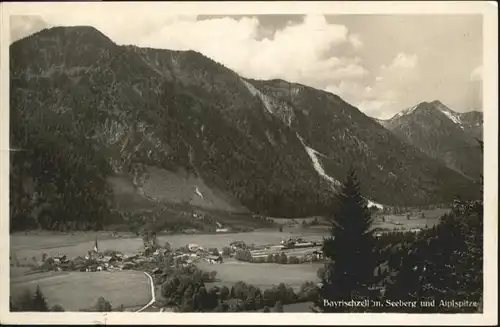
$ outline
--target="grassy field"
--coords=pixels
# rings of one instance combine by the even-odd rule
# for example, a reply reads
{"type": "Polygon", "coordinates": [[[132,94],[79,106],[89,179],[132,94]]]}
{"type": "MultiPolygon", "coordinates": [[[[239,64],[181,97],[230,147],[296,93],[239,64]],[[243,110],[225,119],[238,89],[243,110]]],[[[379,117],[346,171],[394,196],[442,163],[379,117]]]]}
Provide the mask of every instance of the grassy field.
{"type": "MultiPolygon", "coordinates": [[[[45,253],[50,256],[65,254],[71,257],[83,255],[93,248],[95,239],[98,239],[100,250],[108,249],[121,251],[125,253],[134,253],[142,248],[142,239],[128,232],[120,232],[117,237],[112,237],[110,232],[86,232],[64,233],[42,232],[31,232],[27,233],[15,233],[10,236],[10,255],[15,257],[21,262],[30,260],[34,257],[38,259],[45,253]]],[[[210,234],[193,234],[159,235],[160,245],[167,241],[174,247],[179,247],[191,243],[195,243],[205,247],[212,247],[221,248],[236,240],[241,240],[248,244],[264,245],[279,244],[283,239],[293,236],[299,236],[311,241],[321,241],[323,236],[329,235],[328,226],[312,226],[304,229],[299,225],[283,227],[283,232],[267,229],[244,233],[210,234]]],[[[406,229],[431,227],[438,223],[441,216],[446,213],[447,209],[423,210],[424,218],[421,212],[413,212],[408,220],[406,214],[398,215],[383,215],[386,221],[382,222],[380,213],[374,217],[374,227],[390,229],[406,229]]]]}
{"type": "Polygon", "coordinates": [[[260,288],[262,290],[269,288],[280,283],[284,283],[294,288],[295,292],[299,290],[301,285],[306,281],[317,281],[317,272],[318,268],[323,267],[322,263],[287,265],[264,263],[259,264],[236,261],[227,261],[221,264],[210,264],[202,261],[196,265],[204,270],[217,272],[217,278],[221,282],[215,282],[210,284],[221,286],[225,285],[230,288],[238,281],[242,281],[260,288]]]}
{"type": "Polygon", "coordinates": [[[39,273],[27,275],[20,275],[16,277],[12,277],[10,281],[10,293],[13,299],[21,295],[27,289],[34,291],[37,285],[39,285],[50,307],[51,306],[57,304],[61,305],[66,311],[77,311],[80,309],[90,308],[101,295],[112,304],[113,308],[117,308],[122,304],[126,307],[139,307],[148,303],[151,298],[149,280],[144,273],[137,271],[121,271],[119,272],[55,272],[39,273]]]}
{"type": "Polygon", "coordinates": [[[379,214],[374,216],[374,222],[373,227],[392,229],[397,228],[402,229],[406,229],[431,227],[439,223],[440,217],[449,211],[448,209],[435,209],[431,210],[425,210],[417,212],[411,212],[408,220],[407,213],[398,215],[392,214],[379,214]],[[384,217],[385,221],[382,221],[382,217],[384,217]]]}

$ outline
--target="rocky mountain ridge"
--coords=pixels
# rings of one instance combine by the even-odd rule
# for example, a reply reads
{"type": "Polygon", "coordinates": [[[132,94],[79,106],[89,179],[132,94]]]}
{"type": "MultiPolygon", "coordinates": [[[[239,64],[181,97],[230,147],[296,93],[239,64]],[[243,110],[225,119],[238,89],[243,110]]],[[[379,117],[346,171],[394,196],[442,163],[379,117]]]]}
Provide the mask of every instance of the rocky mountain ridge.
{"type": "Polygon", "coordinates": [[[482,154],[478,145],[477,139],[482,140],[482,113],[475,111],[459,113],[452,110],[439,101],[435,100],[431,102],[423,102],[400,112],[388,120],[379,122],[384,126],[406,142],[418,148],[429,156],[441,161],[450,168],[474,180],[478,180],[482,172],[482,154]]]}
{"type": "MultiPolygon", "coordinates": [[[[14,216],[29,217],[34,207],[46,203],[45,215],[49,225],[76,210],[75,201],[87,208],[66,219],[73,221],[85,220],[87,215],[106,216],[109,208],[116,205],[108,196],[117,193],[116,185],[108,181],[110,177],[125,176],[150,197],[159,198],[154,192],[166,192],[164,186],[170,179],[148,178],[153,170],[162,177],[183,170],[195,182],[179,188],[190,194],[186,197],[176,195],[178,202],[189,202],[203,183],[223,210],[247,210],[268,215],[296,217],[324,213],[335,190],[335,182],[341,179],[352,164],[358,171],[366,196],[376,202],[386,204],[420,204],[451,201],[454,191],[471,195],[472,182],[403,142],[363,113],[333,94],[280,80],[260,81],[245,79],[222,65],[194,51],[173,51],[117,45],[93,27],[51,27],[13,43],[10,47],[11,146],[25,151],[11,155],[11,190],[14,216]],[[37,202],[32,199],[32,193],[37,193],[37,202]]],[[[196,205],[208,205],[198,201],[196,205]]]]}

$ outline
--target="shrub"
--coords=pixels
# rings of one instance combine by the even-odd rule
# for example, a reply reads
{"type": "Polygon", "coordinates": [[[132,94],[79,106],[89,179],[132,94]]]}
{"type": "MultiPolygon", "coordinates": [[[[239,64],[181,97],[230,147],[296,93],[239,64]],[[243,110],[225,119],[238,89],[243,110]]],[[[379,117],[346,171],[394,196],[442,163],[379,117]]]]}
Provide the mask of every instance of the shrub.
{"type": "Polygon", "coordinates": [[[233,252],[231,248],[226,246],[227,247],[223,247],[222,251],[222,255],[227,257],[231,256],[232,252],[233,252]]]}
{"type": "Polygon", "coordinates": [[[100,296],[93,308],[94,311],[99,312],[108,312],[112,311],[112,307],[110,302],[101,297],[100,296]]]}
{"type": "Polygon", "coordinates": [[[215,256],[219,256],[219,252],[217,248],[211,248],[207,251],[211,254],[215,256]]]}
{"type": "Polygon", "coordinates": [[[285,253],[283,251],[279,256],[278,263],[285,264],[289,263],[288,262],[288,259],[285,253]]]}
{"type": "Polygon", "coordinates": [[[278,300],[275,305],[273,309],[273,312],[284,312],[283,305],[283,303],[279,300],[278,300]]]}
{"type": "Polygon", "coordinates": [[[236,259],[241,261],[252,262],[253,260],[250,250],[246,249],[245,250],[241,250],[236,253],[235,258],[236,259]]]}
{"type": "Polygon", "coordinates": [[[63,307],[57,304],[55,305],[53,305],[50,310],[50,311],[55,312],[63,312],[65,311],[63,307]]]}

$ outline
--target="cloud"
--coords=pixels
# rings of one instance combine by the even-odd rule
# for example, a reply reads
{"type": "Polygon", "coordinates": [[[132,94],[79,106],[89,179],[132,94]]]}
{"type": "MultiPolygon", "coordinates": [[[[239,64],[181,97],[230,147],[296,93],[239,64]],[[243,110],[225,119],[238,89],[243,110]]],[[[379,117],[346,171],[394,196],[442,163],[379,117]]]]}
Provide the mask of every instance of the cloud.
{"type": "Polygon", "coordinates": [[[132,44],[145,47],[162,48],[177,50],[196,50],[234,70],[241,75],[249,78],[268,79],[279,78],[323,89],[335,81],[357,79],[367,76],[369,72],[362,64],[360,59],[350,54],[363,46],[360,35],[350,34],[348,28],[343,25],[328,23],[323,15],[306,15],[301,22],[290,23],[272,31],[261,25],[257,17],[222,17],[198,20],[196,16],[168,16],[161,12],[144,11],[106,17],[99,15],[81,15],[76,12],[68,12],[67,15],[53,14],[42,16],[48,26],[64,26],[87,25],[93,26],[105,34],[118,44],[132,44]]]}
{"type": "Polygon", "coordinates": [[[24,15],[20,16],[12,15],[10,18],[10,35],[11,43],[29,35],[39,31],[47,27],[47,23],[40,16],[34,15],[24,15]]]}
{"type": "Polygon", "coordinates": [[[12,24],[11,34],[17,39],[48,26],[92,25],[118,44],[132,44],[137,46],[183,50],[191,49],[202,53],[244,76],[259,79],[269,79],[278,78],[307,85],[337,94],[370,116],[387,119],[398,111],[423,101],[442,100],[453,109],[461,111],[480,106],[482,66],[477,67],[482,57],[481,21],[470,17],[432,16],[335,15],[331,16],[315,15],[216,16],[174,15],[164,10],[153,10],[147,6],[139,6],[134,11],[121,9],[119,14],[111,16],[64,10],[57,13],[51,12],[40,17],[30,16],[22,17],[12,24]]]}
{"type": "Polygon", "coordinates": [[[419,81],[418,56],[414,54],[398,53],[388,65],[382,65],[376,73],[372,80],[352,81],[342,81],[337,84],[329,85],[326,90],[337,94],[369,115],[384,118],[388,118],[402,109],[401,103],[405,103],[405,98],[412,90],[419,81]]]}
{"type": "Polygon", "coordinates": [[[473,70],[470,75],[470,80],[467,95],[466,102],[470,110],[474,110],[483,111],[483,94],[482,96],[483,88],[483,67],[484,66],[480,65],[473,70]]]}
{"type": "Polygon", "coordinates": [[[363,43],[361,40],[360,35],[356,34],[351,34],[349,37],[349,41],[355,49],[359,49],[363,47],[363,43]]]}
{"type": "Polygon", "coordinates": [[[183,22],[166,26],[156,33],[141,39],[140,45],[181,50],[191,49],[201,52],[246,77],[262,79],[280,78],[294,82],[298,82],[310,85],[314,87],[323,88],[332,81],[342,79],[355,79],[365,76],[368,72],[361,64],[359,58],[343,57],[339,51],[335,51],[337,47],[349,45],[353,42],[348,30],[344,25],[328,24],[323,16],[309,15],[300,23],[285,25],[282,29],[276,30],[272,36],[259,37],[259,20],[254,17],[247,17],[236,19],[229,17],[190,22],[183,22]]]}

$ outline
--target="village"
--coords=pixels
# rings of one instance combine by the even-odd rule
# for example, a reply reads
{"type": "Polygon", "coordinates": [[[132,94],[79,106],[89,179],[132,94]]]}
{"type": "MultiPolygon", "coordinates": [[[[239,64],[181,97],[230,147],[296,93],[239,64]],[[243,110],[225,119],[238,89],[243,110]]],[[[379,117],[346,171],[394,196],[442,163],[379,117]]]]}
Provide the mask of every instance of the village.
{"type": "Polygon", "coordinates": [[[187,266],[202,261],[212,264],[220,264],[224,262],[224,258],[232,260],[248,261],[258,263],[268,262],[279,263],[299,263],[323,260],[323,255],[318,242],[309,242],[299,238],[290,238],[283,240],[280,244],[260,246],[246,244],[242,241],[233,241],[221,249],[204,247],[194,243],[172,250],[167,242],[164,246],[157,245],[156,236],[152,236],[144,238],[144,249],[132,254],[126,254],[119,251],[107,249],[103,251],[99,250],[98,239],[95,240],[94,248],[82,256],[71,259],[64,255],[43,258],[41,263],[36,270],[45,271],[75,271],[90,272],[105,271],[138,270],[149,271],[154,274],[160,273],[165,265],[165,257],[169,257],[172,266],[187,266]],[[292,258],[298,258],[295,262],[292,258]]]}

